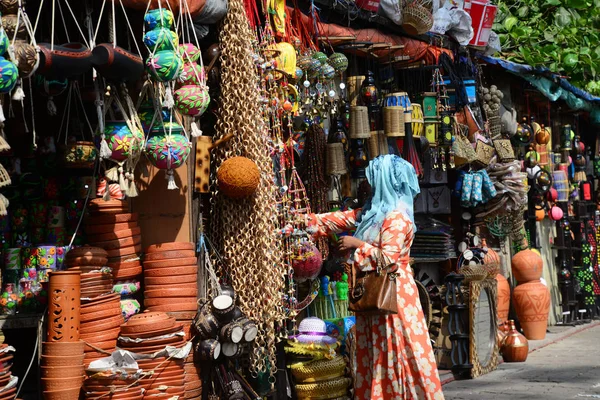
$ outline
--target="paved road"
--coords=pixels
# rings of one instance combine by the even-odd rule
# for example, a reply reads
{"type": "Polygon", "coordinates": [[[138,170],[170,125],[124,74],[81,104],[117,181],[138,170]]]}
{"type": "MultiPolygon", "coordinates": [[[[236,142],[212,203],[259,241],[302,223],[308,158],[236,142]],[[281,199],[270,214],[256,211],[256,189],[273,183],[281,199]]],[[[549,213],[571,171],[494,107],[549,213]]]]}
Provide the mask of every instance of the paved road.
{"type": "Polygon", "coordinates": [[[525,363],[505,363],[500,365],[496,371],[473,380],[456,381],[448,384],[443,387],[446,400],[535,400],[600,399],[600,325],[578,333],[563,340],[540,349],[530,354],[525,363]]]}

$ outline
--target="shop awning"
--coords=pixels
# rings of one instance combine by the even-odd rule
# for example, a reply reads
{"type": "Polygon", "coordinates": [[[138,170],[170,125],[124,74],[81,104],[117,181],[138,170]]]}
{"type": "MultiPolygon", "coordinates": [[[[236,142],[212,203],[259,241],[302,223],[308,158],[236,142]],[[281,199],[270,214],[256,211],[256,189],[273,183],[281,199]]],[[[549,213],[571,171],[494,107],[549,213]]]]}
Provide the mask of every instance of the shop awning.
{"type": "Polygon", "coordinates": [[[544,67],[534,67],[505,60],[493,57],[480,55],[478,58],[490,64],[496,65],[526,80],[542,93],[546,97],[552,101],[563,100],[572,110],[581,110],[589,112],[593,123],[600,124],[600,97],[596,97],[585,91],[579,88],[574,86],[566,79],[544,67]]]}

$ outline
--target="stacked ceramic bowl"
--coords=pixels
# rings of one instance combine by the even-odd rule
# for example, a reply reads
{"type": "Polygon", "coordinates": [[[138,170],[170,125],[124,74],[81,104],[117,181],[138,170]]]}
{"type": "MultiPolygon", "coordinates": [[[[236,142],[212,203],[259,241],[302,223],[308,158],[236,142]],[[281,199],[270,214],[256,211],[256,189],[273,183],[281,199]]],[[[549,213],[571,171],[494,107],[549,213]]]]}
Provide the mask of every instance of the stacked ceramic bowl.
{"type": "Polygon", "coordinates": [[[89,208],[90,212],[85,221],[85,231],[89,243],[104,249],[107,253],[108,261],[107,267],[111,268],[114,280],[113,292],[121,295],[121,305],[123,314],[126,319],[140,311],[140,304],[137,297],[140,287],[140,279],[142,268],[139,259],[139,255],[141,251],[141,238],[137,213],[130,213],[128,203],[120,200],[111,200],[95,199],[90,202],[89,208]]]}
{"type": "Polygon", "coordinates": [[[91,372],[93,375],[84,381],[83,390],[86,399],[129,400],[143,400],[143,393],[141,388],[135,383],[135,379],[122,379],[120,376],[118,377],[111,376],[111,377],[96,376],[95,372],[91,372]]]}
{"type": "Polygon", "coordinates": [[[45,399],[54,399],[77,400],[78,398],[84,376],[84,341],[79,341],[75,342],[43,342],[41,361],[42,365],[41,368],[43,392],[45,399]]]}
{"type": "MultiPolygon", "coordinates": [[[[163,350],[168,346],[182,348],[187,342],[184,337],[183,326],[173,318],[162,312],[145,312],[134,316],[126,323],[121,326],[121,335],[119,339],[119,348],[139,354],[154,354],[163,350]]],[[[152,374],[140,380],[138,385],[145,390],[144,398],[161,398],[163,394],[168,398],[175,396],[184,397],[185,391],[185,376],[184,363],[180,360],[171,359],[167,361],[166,357],[157,357],[159,358],[138,360],[138,366],[145,372],[154,371],[152,374]]]]}
{"type": "Polygon", "coordinates": [[[82,302],[80,310],[80,337],[85,343],[85,355],[84,362],[86,366],[95,360],[109,356],[112,352],[116,350],[117,341],[120,331],[120,327],[124,320],[121,312],[120,301],[120,297],[118,294],[110,293],[95,298],[86,302],[82,302]]]}
{"type": "Polygon", "coordinates": [[[11,370],[13,363],[13,355],[11,354],[12,350],[7,344],[2,344],[0,347],[0,400],[14,400],[16,397],[16,392],[18,380],[17,378],[12,376],[11,370]]]}
{"type": "Polygon", "coordinates": [[[167,243],[157,244],[147,247],[143,262],[145,287],[144,294],[144,306],[151,311],[174,312],[195,312],[197,308],[197,261],[194,244],[186,242],[167,243]]]}

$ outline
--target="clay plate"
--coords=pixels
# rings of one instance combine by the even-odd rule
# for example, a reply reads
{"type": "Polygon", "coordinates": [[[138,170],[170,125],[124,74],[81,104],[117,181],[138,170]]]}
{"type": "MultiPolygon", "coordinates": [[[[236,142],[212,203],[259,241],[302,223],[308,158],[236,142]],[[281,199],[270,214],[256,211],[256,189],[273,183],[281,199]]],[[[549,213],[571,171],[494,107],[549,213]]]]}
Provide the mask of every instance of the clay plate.
{"type": "Polygon", "coordinates": [[[192,283],[196,284],[197,280],[197,274],[189,274],[187,275],[170,276],[160,277],[148,277],[144,279],[144,283],[148,286],[149,285],[167,285],[185,283],[192,283]]]}
{"type": "Polygon", "coordinates": [[[164,289],[166,288],[171,289],[197,289],[197,282],[191,282],[189,283],[184,283],[172,284],[164,285],[166,284],[146,285],[144,290],[148,291],[152,291],[164,289]]]}
{"type": "Polygon", "coordinates": [[[173,304],[154,306],[149,307],[147,308],[151,311],[170,312],[177,311],[196,311],[197,309],[197,304],[186,303],[182,303],[180,304],[173,304]]]}
{"type": "Polygon", "coordinates": [[[86,303],[82,303],[81,308],[93,307],[94,306],[105,303],[117,300],[120,300],[120,295],[118,294],[110,293],[112,294],[107,294],[85,302],[86,303]]]}
{"type": "Polygon", "coordinates": [[[86,334],[81,334],[80,337],[86,341],[90,340],[97,341],[106,341],[116,339],[118,338],[120,331],[120,327],[116,327],[118,328],[114,328],[100,332],[94,332],[86,334]]]}
{"type": "Polygon", "coordinates": [[[88,225],[111,224],[129,222],[138,220],[138,213],[124,213],[122,214],[116,214],[96,216],[91,216],[85,219],[84,224],[88,225]]]}
{"type": "Polygon", "coordinates": [[[134,227],[136,228],[118,230],[101,234],[87,235],[87,238],[90,243],[110,241],[113,240],[135,236],[140,235],[141,231],[141,227],[134,227]]]}
{"type": "Polygon", "coordinates": [[[197,307],[196,297],[162,297],[160,298],[147,298],[144,300],[144,304],[146,307],[157,306],[172,304],[192,304],[197,307]]]}
{"type": "Polygon", "coordinates": [[[96,245],[108,251],[118,249],[123,247],[127,247],[137,245],[141,243],[141,235],[129,237],[109,241],[101,242],[95,242],[96,245]]]}
{"type": "Polygon", "coordinates": [[[173,250],[171,251],[163,251],[146,254],[144,261],[151,261],[166,260],[180,258],[184,258],[195,257],[196,254],[194,250],[173,250]]]}
{"type": "Polygon", "coordinates": [[[194,265],[195,266],[181,266],[177,267],[161,268],[148,270],[144,270],[144,277],[154,277],[173,276],[195,274],[197,275],[198,267],[194,265]]]}
{"type": "MultiPolygon", "coordinates": [[[[141,324],[135,324],[129,325],[129,323],[135,316],[131,318],[130,317],[129,321],[121,326],[121,331],[124,336],[130,336],[133,334],[162,329],[170,328],[176,325],[176,321],[173,319],[165,319],[149,320],[148,322],[141,324]]],[[[142,315],[141,313],[136,315],[142,315]]]]}
{"type": "Polygon", "coordinates": [[[138,333],[128,334],[123,334],[120,336],[125,336],[133,338],[150,338],[164,335],[181,331],[184,327],[180,324],[173,325],[173,327],[142,332],[138,333]]]}
{"type": "Polygon", "coordinates": [[[112,288],[108,289],[106,289],[91,291],[82,291],[81,296],[83,298],[88,298],[92,299],[98,296],[108,293],[112,291],[112,288]]]}
{"type": "Polygon", "coordinates": [[[142,274],[143,270],[141,264],[140,266],[136,266],[132,268],[123,268],[113,269],[113,272],[115,280],[124,280],[134,278],[142,274]]]}
{"type": "Polygon", "coordinates": [[[160,321],[170,320],[169,316],[165,313],[153,312],[144,312],[131,317],[126,325],[127,328],[139,325],[143,325],[160,321]]]}
{"type": "Polygon", "coordinates": [[[42,384],[45,390],[63,390],[67,389],[80,388],[84,378],[83,375],[80,377],[54,378],[41,378],[42,384]]]}
{"type": "Polygon", "coordinates": [[[141,244],[137,244],[133,246],[123,247],[117,249],[109,250],[107,251],[109,258],[126,256],[136,254],[141,252],[142,248],[141,244]]]}
{"type": "Polygon", "coordinates": [[[96,266],[101,267],[106,265],[108,261],[107,257],[86,256],[82,257],[78,257],[70,259],[65,259],[65,265],[69,267],[88,266],[96,266]]]}
{"type": "Polygon", "coordinates": [[[85,227],[84,226],[84,230],[87,235],[95,235],[102,234],[128,229],[132,229],[138,227],[137,222],[126,222],[122,223],[107,224],[89,225],[85,227]]]}
{"type": "Polygon", "coordinates": [[[152,290],[144,290],[144,298],[167,297],[197,297],[197,289],[175,288],[162,288],[164,289],[152,290]]]}
{"type": "Polygon", "coordinates": [[[44,366],[40,367],[41,369],[41,377],[46,378],[73,378],[85,375],[84,374],[84,369],[83,365],[78,365],[74,366],[58,367],[44,366]]]}
{"type": "Polygon", "coordinates": [[[174,343],[178,343],[182,338],[178,336],[174,336],[172,337],[163,339],[149,340],[138,343],[130,343],[120,342],[120,347],[125,348],[133,348],[133,349],[141,347],[150,346],[165,346],[174,343]]]}
{"type": "Polygon", "coordinates": [[[83,340],[78,342],[42,342],[42,354],[52,356],[74,356],[83,355],[84,345],[83,340]]]}
{"type": "Polygon", "coordinates": [[[167,251],[180,250],[195,250],[196,248],[195,244],[190,242],[170,242],[164,243],[154,244],[147,247],[145,253],[151,253],[167,251]]]}
{"type": "Polygon", "coordinates": [[[106,341],[96,340],[89,340],[89,345],[87,340],[86,342],[86,346],[83,352],[98,351],[90,346],[93,346],[98,349],[106,350],[110,350],[116,348],[117,344],[117,339],[115,338],[116,339],[106,341]]]}
{"type": "Polygon", "coordinates": [[[86,307],[81,307],[80,310],[80,314],[85,314],[113,308],[118,307],[120,307],[120,301],[117,299],[113,300],[107,301],[106,302],[102,302],[98,304],[92,303],[93,305],[86,307]]]}
{"type": "MultiPolygon", "coordinates": [[[[183,258],[166,259],[160,260],[152,261],[145,259],[143,263],[145,269],[149,269],[170,267],[174,267],[190,265],[197,265],[197,257],[185,257],[183,258]]],[[[152,253],[155,254],[160,254],[158,253],[152,253]]]]}
{"type": "Polygon", "coordinates": [[[102,257],[106,258],[107,256],[106,251],[102,248],[90,246],[81,246],[83,247],[78,247],[71,250],[66,253],[65,259],[68,260],[81,257],[102,257]]]}

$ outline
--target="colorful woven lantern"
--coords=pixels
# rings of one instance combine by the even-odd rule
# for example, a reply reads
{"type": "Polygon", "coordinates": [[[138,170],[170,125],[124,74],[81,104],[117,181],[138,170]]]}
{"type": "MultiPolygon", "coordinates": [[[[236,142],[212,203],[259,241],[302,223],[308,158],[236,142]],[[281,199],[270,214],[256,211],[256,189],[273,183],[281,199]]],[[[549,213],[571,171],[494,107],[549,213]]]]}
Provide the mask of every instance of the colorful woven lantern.
{"type": "Polygon", "coordinates": [[[181,56],[187,64],[189,62],[193,63],[197,62],[201,56],[201,51],[193,44],[189,43],[185,43],[179,45],[178,49],[181,56]]]}
{"type": "Polygon", "coordinates": [[[328,62],[328,58],[327,55],[322,52],[315,52],[314,54],[313,52],[312,58],[318,60],[322,66],[328,62]]]}
{"type": "Polygon", "coordinates": [[[173,170],[184,164],[190,154],[191,144],[189,140],[183,131],[183,127],[176,123],[167,122],[164,125],[156,126],[151,130],[151,137],[146,141],[145,152],[152,165],[158,168],[167,170],[168,185],[168,189],[177,189],[174,179],[173,170]]]}
{"type": "Polygon", "coordinates": [[[175,91],[175,105],[180,113],[184,115],[195,116],[201,116],[206,110],[210,102],[210,97],[207,89],[208,88],[194,85],[186,85],[175,91]]]}
{"type": "Polygon", "coordinates": [[[179,54],[171,50],[163,50],[165,51],[160,51],[149,57],[147,61],[147,69],[154,79],[163,82],[171,81],[177,78],[181,72],[183,65],[183,61],[179,55],[179,54]]]}
{"type": "Polygon", "coordinates": [[[176,32],[170,30],[166,28],[158,28],[147,32],[144,36],[144,44],[153,52],[165,50],[179,50],[178,45],[179,38],[176,32]]]}
{"type": "Polygon", "coordinates": [[[318,276],[321,270],[323,262],[322,256],[319,250],[311,243],[306,243],[301,246],[301,253],[293,259],[292,264],[294,271],[294,280],[297,282],[301,282],[314,279],[318,276]]]}
{"type": "Polygon", "coordinates": [[[164,28],[171,29],[174,24],[174,17],[172,12],[166,9],[160,8],[159,9],[149,10],[145,15],[144,19],[146,30],[152,30],[156,28],[164,28]]]}
{"type": "Polygon", "coordinates": [[[349,63],[347,57],[342,53],[334,53],[329,57],[328,62],[335,70],[337,72],[341,73],[346,71],[348,67],[349,63]]]}
{"type": "Polygon", "coordinates": [[[15,64],[0,56],[0,93],[7,93],[11,91],[15,86],[17,82],[18,76],[18,70],[15,64]]]}
{"type": "Polygon", "coordinates": [[[258,168],[253,161],[245,157],[233,157],[224,161],[217,171],[217,176],[219,191],[231,198],[242,198],[250,196],[255,192],[260,180],[260,173],[258,168]]]}
{"type": "Polygon", "coordinates": [[[138,151],[143,140],[143,136],[141,132],[132,132],[128,125],[125,121],[106,121],[104,132],[108,146],[112,153],[110,158],[118,162],[127,160],[132,154],[138,151]]]}
{"type": "Polygon", "coordinates": [[[321,67],[322,65],[318,59],[312,58],[309,63],[308,66],[308,75],[311,77],[315,77],[319,75],[321,71],[321,67]]]}
{"type": "Polygon", "coordinates": [[[198,64],[191,62],[186,62],[183,66],[182,71],[179,77],[179,81],[181,82],[183,86],[188,85],[199,85],[206,80],[204,68],[198,64]]]}

